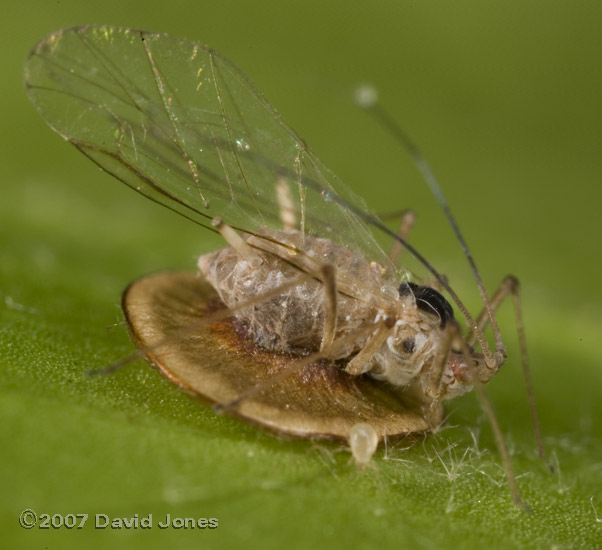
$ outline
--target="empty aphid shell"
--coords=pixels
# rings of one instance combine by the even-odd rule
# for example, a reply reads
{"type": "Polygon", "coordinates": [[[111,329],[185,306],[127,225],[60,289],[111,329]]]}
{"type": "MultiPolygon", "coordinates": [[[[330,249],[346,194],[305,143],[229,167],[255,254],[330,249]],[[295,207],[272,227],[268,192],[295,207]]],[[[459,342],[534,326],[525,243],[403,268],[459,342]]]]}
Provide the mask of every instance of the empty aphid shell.
{"type": "MultiPolygon", "coordinates": [[[[291,369],[302,357],[262,350],[253,343],[241,322],[232,317],[207,322],[202,318],[214,314],[224,307],[213,288],[198,274],[186,272],[167,272],[152,275],[135,281],[124,292],[122,303],[130,333],[148,361],[159,368],[164,375],[180,387],[208,403],[230,403],[258,384],[274,378],[285,369],[291,369]]],[[[330,437],[349,441],[354,427],[361,422],[372,426],[378,440],[410,433],[430,431],[443,420],[443,408],[438,406],[428,417],[419,403],[411,403],[388,385],[366,376],[349,376],[338,364],[321,360],[296,370],[289,376],[265,387],[261,392],[245,398],[231,413],[245,420],[279,433],[306,438],[330,437]]],[[[359,452],[360,459],[367,456],[368,450],[359,452]]]]}

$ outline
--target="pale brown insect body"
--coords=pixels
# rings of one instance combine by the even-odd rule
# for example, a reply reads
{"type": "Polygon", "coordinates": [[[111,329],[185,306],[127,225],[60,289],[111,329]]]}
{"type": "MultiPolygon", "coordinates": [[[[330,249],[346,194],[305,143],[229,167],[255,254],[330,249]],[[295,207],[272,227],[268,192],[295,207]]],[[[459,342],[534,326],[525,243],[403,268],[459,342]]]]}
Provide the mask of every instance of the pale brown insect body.
{"type": "MultiPolygon", "coordinates": [[[[493,426],[515,502],[520,502],[505,443],[482,387],[507,359],[494,311],[508,295],[514,296],[523,361],[530,389],[516,278],[508,277],[489,299],[470,253],[436,181],[416,147],[376,105],[370,109],[405,144],[444,212],[472,268],[485,308],[473,319],[445,278],[407,241],[412,218],[406,214],[397,234],[368,212],[360,199],[344,187],[233,64],[206,46],[162,34],[110,26],[86,26],[60,30],[48,36],[32,49],[25,66],[25,83],[31,100],[50,126],[106,171],[140,193],[224,237],[229,247],[200,257],[198,265],[204,277],[185,273],[161,273],[135,281],[123,294],[123,310],[132,336],[143,356],[180,387],[244,419],[279,432],[304,437],[337,437],[349,440],[358,463],[365,464],[383,437],[434,430],[443,420],[442,403],[475,387],[493,426]],[[418,284],[409,273],[396,265],[401,249],[413,255],[430,273],[432,284],[418,284]],[[371,234],[375,228],[394,239],[397,249],[386,255],[371,234]],[[464,336],[443,291],[469,326],[464,336]],[[490,324],[496,344],[492,350],[482,332],[490,324]]],[[[374,101],[374,94],[362,94],[364,104],[374,101]]]]}
{"type": "MultiPolygon", "coordinates": [[[[323,239],[306,236],[299,232],[270,232],[259,237],[249,236],[244,240],[253,248],[252,259],[244,257],[235,248],[230,247],[202,256],[197,264],[207,281],[213,286],[226,306],[233,308],[258,296],[274,291],[298,277],[300,271],[317,276],[235,314],[244,322],[254,341],[264,349],[305,354],[318,351],[324,335],[326,296],[323,284],[319,278],[321,265],[333,265],[336,274],[337,306],[335,342],[345,342],[326,355],[330,360],[347,359],[346,372],[355,376],[365,373],[411,393],[425,403],[438,399],[451,399],[472,389],[467,372],[468,368],[462,354],[443,349],[450,340],[448,333],[452,327],[433,309],[429,314],[417,307],[416,296],[410,291],[400,294],[399,283],[384,276],[378,268],[348,249],[323,239]],[[376,326],[386,320],[389,324],[381,345],[369,356],[359,363],[351,359],[363,350],[376,331],[360,334],[370,323],[376,326]],[[443,356],[448,357],[441,375],[441,387],[432,381],[431,368],[437,368],[436,360],[443,356]]],[[[481,363],[482,355],[476,354],[473,358],[476,364],[481,363]]]]}

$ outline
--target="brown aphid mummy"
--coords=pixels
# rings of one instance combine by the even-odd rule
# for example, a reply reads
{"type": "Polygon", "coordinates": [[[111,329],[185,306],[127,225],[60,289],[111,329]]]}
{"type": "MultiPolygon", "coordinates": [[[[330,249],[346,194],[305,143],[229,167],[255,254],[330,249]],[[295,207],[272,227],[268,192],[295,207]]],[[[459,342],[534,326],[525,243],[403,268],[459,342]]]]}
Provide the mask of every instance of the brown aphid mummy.
{"type": "MultiPolygon", "coordinates": [[[[124,295],[123,305],[130,330],[137,345],[150,351],[144,354],[176,384],[210,402],[226,406],[228,411],[247,420],[284,434],[307,437],[335,437],[348,440],[359,465],[365,463],[374,451],[364,442],[371,437],[353,435],[352,427],[369,424],[377,438],[434,430],[444,418],[441,402],[471,390],[464,355],[451,349],[455,326],[450,305],[432,288],[429,303],[424,297],[426,287],[403,283],[397,288],[366,260],[327,239],[304,236],[296,231],[285,232],[270,230],[238,240],[225,225],[217,221],[220,230],[234,245],[202,256],[198,262],[202,276],[164,273],[141,279],[130,286],[124,295]],[[336,328],[333,342],[320,359],[297,369],[295,365],[321,348],[328,307],[321,267],[323,261],[334,267],[336,286],[336,328]],[[201,323],[202,316],[220,307],[236,310],[234,316],[214,323],[201,323]],[[302,283],[294,284],[301,274],[309,274],[302,283]],[[363,357],[365,349],[372,348],[373,352],[363,357]],[[277,379],[290,368],[293,373],[277,379]]],[[[481,361],[479,354],[474,354],[475,365],[481,361]]]]}

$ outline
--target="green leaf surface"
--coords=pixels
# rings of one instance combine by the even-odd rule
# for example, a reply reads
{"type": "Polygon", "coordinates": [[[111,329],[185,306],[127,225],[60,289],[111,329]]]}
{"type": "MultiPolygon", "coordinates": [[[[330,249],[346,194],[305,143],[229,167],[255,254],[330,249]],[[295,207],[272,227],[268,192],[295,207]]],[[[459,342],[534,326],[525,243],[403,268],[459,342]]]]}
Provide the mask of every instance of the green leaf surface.
{"type": "Polygon", "coordinates": [[[138,2],[91,7],[68,1],[57,4],[34,2],[8,8],[3,23],[3,91],[0,157],[4,171],[0,216],[0,460],[1,468],[0,527],[6,548],[204,547],[231,548],[252,544],[264,548],[602,548],[602,412],[600,218],[602,163],[601,9],[597,2],[504,4],[379,2],[358,8],[345,3],[306,2],[300,12],[291,4],[263,1],[248,3],[232,1],[220,4],[138,2]],[[511,359],[487,387],[511,450],[520,490],[533,512],[527,515],[512,504],[493,437],[474,394],[450,402],[448,424],[434,436],[393,442],[378,451],[371,468],[359,472],[343,444],[284,440],[202,407],[140,361],[109,377],[85,377],[87,370],[102,367],[132,352],[119,307],[120,293],[132,279],[154,270],[192,268],[198,255],[222,245],[219,240],[141,198],[102,173],[47,128],[27,101],[20,74],[27,49],[52,29],[83,22],[122,24],[169,32],[213,45],[241,66],[326,162],[378,212],[414,207],[420,218],[411,239],[448,277],[473,309],[478,309],[478,297],[458,247],[411,163],[395,143],[346,100],[353,84],[370,79],[381,89],[382,101],[423,148],[440,179],[490,290],[510,271],[522,280],[526,329],[545,444],[556,469],[552,475],[536,457],[520,370],[511,307],[503,307],[499,317],[511,359]],[[83,528],[22,529],[17,521],[24,508],[43,514],[90,514],[83,528]],[[118,519],[152,515],[153,528],[94,528],[95,513],[118,519]],[[218,518],[218,529],[159,527],[168,514],[173,518],[218,518]]]}

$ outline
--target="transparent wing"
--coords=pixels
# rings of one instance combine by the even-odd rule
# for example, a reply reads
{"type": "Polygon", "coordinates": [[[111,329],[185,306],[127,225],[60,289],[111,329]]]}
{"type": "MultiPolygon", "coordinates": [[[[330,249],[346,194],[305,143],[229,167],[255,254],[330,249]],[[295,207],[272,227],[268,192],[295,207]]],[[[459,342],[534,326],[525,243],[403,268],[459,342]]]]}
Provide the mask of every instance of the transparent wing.
{"type": "Polygon", "coordinates": [[[314,236],[325,237],[360,254],[368,260],[377,262],[392,276],[396,271],[375,241],[367,224],[356,214],[366,207],[326,169],[299,136],[287,125],[242,72],[216,52],[198,44],[166,35],[110,26],[85,26],[62,30],[50,35],[33,49],[26,63],[25,80],[30,98],[51,127],[100,166],[137,191],[203,225],[216,216],[244,231],[258,232],[264,227],[281,228],[280,210],[276,190],[278,182],[286,181],[293,200],[290,207],[300,230],[314,236]]]}

